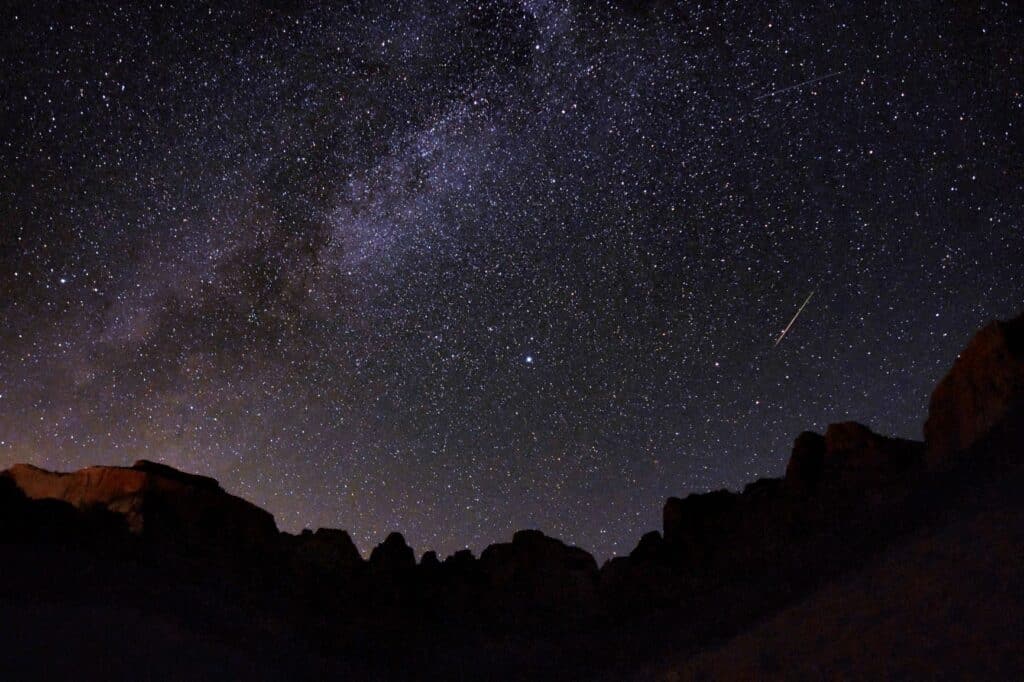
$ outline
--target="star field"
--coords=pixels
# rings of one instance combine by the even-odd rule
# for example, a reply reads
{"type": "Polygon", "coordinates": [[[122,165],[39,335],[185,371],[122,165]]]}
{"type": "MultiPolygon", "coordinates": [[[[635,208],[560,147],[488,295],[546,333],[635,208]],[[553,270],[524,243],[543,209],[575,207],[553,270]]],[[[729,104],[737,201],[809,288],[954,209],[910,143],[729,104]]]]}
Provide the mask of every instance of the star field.
{"type": "Polygon", "coordinates": [[[591,3],[536,0],[517,3],[231,3],[222,8],[158,3],[28,3],[6,6],[0,57],[3,130],[0,152],[0,467],[23,460],[58,469],[152,459],[219,479],[226,489],[270,510],[284,530],[323,526],[347,528],[364,553],[396,529],[419,551],[480,548],[535,527],[606,557],[631,550],[642,533],[659,526],[663,499],[781,474],[795,434],[853,418],[883,433],[918,438],[931,388],[975,329],[989,319],[1014,315],[1024,304],[1024,19],[1013,3],[591,3]],[[772,344],[811,291],[814,295],[777,348],[772,344]]]}

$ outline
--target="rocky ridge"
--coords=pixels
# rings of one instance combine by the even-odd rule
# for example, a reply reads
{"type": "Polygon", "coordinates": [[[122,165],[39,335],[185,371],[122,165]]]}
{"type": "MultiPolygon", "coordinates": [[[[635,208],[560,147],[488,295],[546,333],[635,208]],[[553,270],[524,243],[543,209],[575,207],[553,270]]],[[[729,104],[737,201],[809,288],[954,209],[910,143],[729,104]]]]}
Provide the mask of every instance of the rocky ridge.
{"type": "MultiPolygon", "coordinates": [[[[145,562],[186,555],[188,570],[240,591],[278,630],[294,631],[326,648],[395,636],[407,648],[420,639],[480,631],[490,647],[510,636],[543,638],[564,645],[562,656],[575,665],[629,666],[606,651],[574,660],[566,642],[600,642],[614,630],[618,642],[633,635],[636,655],[656,655],[659,646],[685,641],[696,647],[731,635],[850,569],[931,519],[960,492],[964,471],[975,477],[997,460],[1005,467],[1021,444],[1024,414],[1024,316],[986,326],[968,345],[932,395],[923,442],[887,438],[854,421],[832,424],[823,435],[805,431],[796,438],[784,478],[755,480],[741,492],[720,491],[667,500],[661,530],[644,534],[633,553],[598,566],[591,554],[534,530],[518,531],[509,542],[489,546],[477,558],[466,549],[442,560],[429,551],[419,561],[400,533],[392,533],[364,559],[345,530],[321,529],[295,535],[278,532],[270,513],[224,491],[216,481],[143,460],[130,467],[93,467],[70,473],[54,473],[21,463],[0,474],[0,547],[98,537],[145,562]],[[647,636],[655,626],[665,638],[647,636]]],[[[541,677],[549,664],[535,642],[508,655],[541,677]]]]}

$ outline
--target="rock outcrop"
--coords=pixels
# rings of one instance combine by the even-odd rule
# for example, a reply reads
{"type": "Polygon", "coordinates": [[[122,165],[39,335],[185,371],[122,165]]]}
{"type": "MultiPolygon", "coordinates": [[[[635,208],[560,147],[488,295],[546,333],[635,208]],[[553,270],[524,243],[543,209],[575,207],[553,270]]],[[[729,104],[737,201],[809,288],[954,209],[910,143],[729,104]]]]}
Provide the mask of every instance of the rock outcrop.
{"type": "Polygon", "coordinates": [[[416,566],[415,553],[407,544],[403,535],[397,532],[391,532],[383,542],[372,550],[369,561],[371,569],[374,573],[398,578],[408,576],[416,566]]]}
{"type": "Polygon", "coordinates": [[[928,416],[924,427],[928,467],[933,470],[948,470],[956,464],[956,455],[971,447],[999,424],[1011,419],[1024,420],[1024,314],[1010,320],[991,323],[978,332],[956,359],[951,370],[939,383],[931,396],[928,416]]]}
{"type": "Polygon", "coordinates": [[[916,441],[880,436],[858,422],[843,422],[828,426],[824,437],[825,447],[823,462],[823,478],[845,486],[867,489],[900,481],[920,463],[923,453],[923,444],[916,441]]]}
{"type": "Polygon", "coordinates": [[[142,460],[131,467],[96,466],[69,473],[50,472],[28,464],[16,464],[4,473],[28,498],[60,500],[80,509],[99,507],[122,516],[131,532],[152,540],[167,540],[195,546],[267,548],[276,542],[278,531],[272,515],[251,503],[225,492],[214,479],[185,473],[164,465],[142,460]]]}
{"type": "Polygon", "coordinates": [[[856,422],[843,422],[829,425],[824,436],[811,432],[804,432],[796,439],[786,471],[785,481],[788,488],[797,493],[811,493],[820,485],[844,487],[850,490],[864,490],[904,480],[907,474],[920,465],[924,446],[919,442],[881,436],[873,432],[867,427],[856,422]]]}
{"type": "Polygon", "coordinates": [[[785,474],[786,485],[798,493],[806,493],[815,488],[820,481],[823,473],[826,448],[826,442],[824,436],[815,432],[804,431],[795,440],[787,466],[785,474]]]}
{"type": "Polygon", "coordinates": [[[350,574],[363,564],[363,560],[354,542],[346,531],[337,529],[319,528],[315,533],[307,529],[292,540],[292,555],[295,562],[305,568],[325,572],[339,572],[343,574],[350,574]]]}
{"type": "Polygon", "coordinates": [[[422,555],[419,566],[423,569],[430,571],[435,571],[440,568],[441,563],[436,552],[437,551],[429,550],[422,555]]]}
{"type": "Polygon", "coordinates": [[[674,497],[667,499],[663,509],[663,533],[665,543],[683,556],[686,562],[699,562],[708,560],[716,549],[727,541],[737,524],[738,495],[724,489],[703,494],[693,494],[681,499],[674,497]]]}
{"type": "Polygon", "coordinates": [[[592,555],[582,549],[570,546],[537,530],[522,530],[515,533],[511,543],[490,544],[482,553],[479,561],[490,588],[502,595],[536,608],[543,606],[555,609],[592,604],[595,600],[598,582],[598,567],[592,555]]]}

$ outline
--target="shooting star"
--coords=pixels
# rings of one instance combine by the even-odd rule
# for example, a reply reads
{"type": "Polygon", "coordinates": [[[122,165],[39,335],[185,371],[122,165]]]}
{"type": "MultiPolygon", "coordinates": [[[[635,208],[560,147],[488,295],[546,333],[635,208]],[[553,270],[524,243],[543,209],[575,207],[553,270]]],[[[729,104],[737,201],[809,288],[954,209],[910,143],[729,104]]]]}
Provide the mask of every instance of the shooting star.
{"type": "Polygon", "coordinates": [[[809,79],[799,83],[766,93],[756,97],[753,99],[756,101],[793,90],[837,76],[846,72],[846,69],[842,70],[836,71],[827,74],[809,79]]]}
{"type": "Polygon", "coordinates": [[[793,325],[815,293],[817,292],[815,288],[808,296],[796,312],[785,328],[774,343],[773,348],[777,347],[793,325]]]}

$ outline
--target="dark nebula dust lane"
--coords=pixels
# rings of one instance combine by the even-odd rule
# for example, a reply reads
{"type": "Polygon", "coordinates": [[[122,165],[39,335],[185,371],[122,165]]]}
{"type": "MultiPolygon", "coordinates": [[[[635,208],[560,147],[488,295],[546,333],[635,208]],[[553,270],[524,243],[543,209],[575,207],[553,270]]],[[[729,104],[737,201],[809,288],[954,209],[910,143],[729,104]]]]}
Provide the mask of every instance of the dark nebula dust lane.
{"type": "Polygon", "coordinates": [[[526,2],[276,3],[171,6],[161,3],[16,3],[3,6],[0,195],[0,469],[20,460],[60,469],[146,458],[217,478],[230,490],[270,510],[283,529],[345,527],[364,551],[397,528],[417,550],[479,549],[522,528],[538,528],[605,557],[630,550],[642,532],[658,527],[663,498],[779,474],[795,434],[850,418],[881,432],[917,438],[929,391],[968,336],[987,319],[1011,316],[1024,302],[1024,149],[1024,23],[1012,3],[636,3],[526,2]],[[771,346],[811,291],[815,292],[781,343],[771,346]]]}

